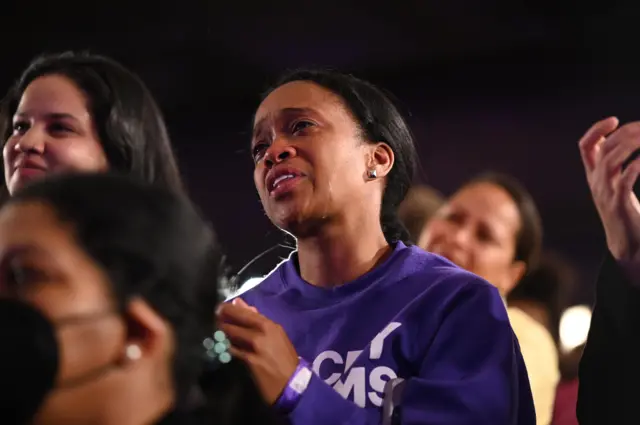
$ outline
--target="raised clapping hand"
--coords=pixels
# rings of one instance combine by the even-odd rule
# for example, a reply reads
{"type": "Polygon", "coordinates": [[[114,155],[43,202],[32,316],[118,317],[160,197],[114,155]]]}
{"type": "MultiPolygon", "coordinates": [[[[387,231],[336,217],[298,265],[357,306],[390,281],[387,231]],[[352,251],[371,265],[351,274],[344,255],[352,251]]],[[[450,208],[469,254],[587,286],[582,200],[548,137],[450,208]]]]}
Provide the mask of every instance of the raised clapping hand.
{"type": "Polygon", "coordinates": [[[619,122],[616,117],[610,117],[594,124],[581,139],[579,143],[580,150],[592,196],[604,227],[608,247],[612,255],[630,276],[634,282],[640,284],[640,203],[633,191],[633,187],[640,174],[640,158],[634,160],[622,171],[623,165],[633,153],[640,149],[640,122],[633,122],[618,128],[619,122]]]}
{"type": "Polygon", "coordinates": [[[296,351],[282,327],[260,314],[256,308],[248,305],[241,298],[236,298],[230,303],[223,304],[217,312],[220,328],[226,335],[231,343],[230,353],[242,360],[249,366],[256,383],[266,402],[271,405],[275,403],[295,371],[299,361],[296,351]]]}

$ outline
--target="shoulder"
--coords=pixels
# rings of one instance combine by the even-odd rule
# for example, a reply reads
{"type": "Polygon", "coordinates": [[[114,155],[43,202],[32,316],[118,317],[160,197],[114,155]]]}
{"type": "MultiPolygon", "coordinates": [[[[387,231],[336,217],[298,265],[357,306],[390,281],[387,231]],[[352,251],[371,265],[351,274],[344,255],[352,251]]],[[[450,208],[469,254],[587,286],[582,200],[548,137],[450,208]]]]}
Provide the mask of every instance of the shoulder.
{"type": "Polygon", "coordinates": [[[555,342],[546,328],[522,310],[518,308],[511,307],[507,309],[509,319],[512,327],[521,347],[524,356],[528,358],[527,354],[531,352],[531,357],[535,356],[537,358],[544,359],[546,363],[550,361],[550,365],[557,369],[558,361],[558,356],[555,342]]]}
{"type": "Polygon", "coordinates": [[[529,339],[542,342],[546,346],[553,346],[554,344],[551,336],[545,327],[520,308],[510,307],[507,310],[510,321],[517,336],[522,335],[522,339],[529,339]]]}
{"type": "Polygon", "coordinates": [[[404,260],[405,266],[413,275],[438,281],[445,280],[454,280],[459,281],[474,282],[481,285],[490,285],[480,277],[456,265],[447,259],[438,255],[423,250],[415,246],[407,247],[404,260]]]}
{"type": "Polygon", "coordinates": [[[276,295],[283,287],[283,273],[288,264],[288,263],[293,260],[289,259],[282,262],[273,270],[265,276],[249,278],[242,283],[239,289],[229,296],[226,301],[230,301],[237,297],[240,297],[251,304],[250,300],[267,295],[276,295]]]}
{"type": "Polygon", "coordinates": [[[466,333],[469,328],[484,332],[475,325],[482,323],[482,326],[491,326],[493,330],[502,329],[507,334],[512,334],[504,302],[496,288],[482,278],[459,267],[442,257],[414,248],[410,254],[411,258],[412,270],[406,274],[403,280],[398,282],[392,291],[402,292],[406,298],[405,314],[418,328],[417,332],[424,335],[431,329],[438,329],[442,327],[459,327],[466,333]]]}
{"type": "Polygon", "coordinates": [[[478,276],[459,267],[443,257],[425,251],[416,247],[409,247],[408,262],[411,263],[410,270],[407,277],[424,291],[430,292],[431,297],[446,297],[450,302],[477,303],[498,303],[504,311],[504,304],[496,288],[486,281],[478,276]]]}

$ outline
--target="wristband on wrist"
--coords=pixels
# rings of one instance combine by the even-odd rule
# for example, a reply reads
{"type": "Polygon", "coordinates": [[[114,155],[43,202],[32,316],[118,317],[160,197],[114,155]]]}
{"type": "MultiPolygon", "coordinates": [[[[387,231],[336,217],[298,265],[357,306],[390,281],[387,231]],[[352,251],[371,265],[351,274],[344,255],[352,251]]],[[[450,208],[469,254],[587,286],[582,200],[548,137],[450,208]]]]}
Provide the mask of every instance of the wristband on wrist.
{"type": "Polygon", "coordinates": [[[299,363],[279,398],[275,401],[274,408],[282,413],[288,413],[292,411],[299,401],[302,395],[308,386],[312,376],[312,372],[309,363],[305,360],[299,357],[299,363]]]}

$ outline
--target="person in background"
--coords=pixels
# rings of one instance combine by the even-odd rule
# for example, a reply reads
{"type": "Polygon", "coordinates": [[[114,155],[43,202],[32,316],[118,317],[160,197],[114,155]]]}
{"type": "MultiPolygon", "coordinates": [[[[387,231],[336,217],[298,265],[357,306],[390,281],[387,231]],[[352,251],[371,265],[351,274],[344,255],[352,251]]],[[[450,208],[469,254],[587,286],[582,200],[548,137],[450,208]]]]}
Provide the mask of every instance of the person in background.
{"type": "MultiPolygon", "coordinates": [[[[505,300],[528,271],[536,267],[542,246],[542,228],[540,216],[532,197],[521,184],[508,175],[489,172],[473,178],[454,193],[426,226],[419,245],[429,252],[441,255],[461,267],[485,279],[497,287],[505,300]]],[[[556,389],[559,378],[557,347],[549,331],[532,316],[522,309],[515,306],[508,308],[509,319],[518,339],[527,368],[535,405],[538,425],[550,425],[556,389]]]]}
{"type": "Polygon", "coordinates": [[[576,273],[571,264],[558,253],[552,252],[547,252],[542,255],[538,265],[526,275],[507,296],[507,303],[510,308],[517,308],[524,312],[545,327],[553,338],[559,353],[559,364],[560,380],[556,389],[553,411],[553,418],[551,422],[554,425],[577,425],[576,410],[578,381],[577,376],[578,363],[582,352],[580,348],[574,349],[565,354],[560,348],[560,321],[562,314],[569,305],[569,298],[576,283],[576,273]]]}
{"type": "Polygon", "coordinates": [[[507,296],[507,305],[522,310],[546,328],[551,335],[555,343],[559,347],[560,341],[559,332],[561,316],[565,309],[569,307],[569,299],[575,286],[576,273],[571,264],[558,253],[554,252],[544,252],[535,267],[527,273],[507,296]]]}
{"type": "Polygon", "coordinates": [[[413,244],[417,244],[423,229],[428,221],[444,203],[444,198],[439,192],[432,188],[424,185],[420,185],[411,187],[406,196],[400,205],[398,212],[398,217],[409,233],[409,239],[413,244]]]}
{"type": "Polygon", "coordinates": [[[111,59],[93,54],[69,52],[38,57],[32,61],[6,95],[0,108],[0,137],[3,143],[3,162],[5,185],[0,186],[0,204],[25,184],[49,175],[82,171],[103,171],[110,170],[129,174],[146,182],[154,183],[178,192],[183,192],[183,186],[162,114],[151,94],[139,77],[111,59]]]}
{"type": "Polygon", "coordinates": [[[640,393],[637,388],[640,377],[640,365],[637,352],[640,330],[640,204],[638,196],[638,178],[640,174],[640,161],[637,154],[640,149],[640,122],[632,122],[618,128],[620,122],[614,117],[610,117],[594,124],[580,140],[579,146],[588,184],[605,232],[608,252],[601,268],[596,287],[596,299],[587,340],[579,371],[579,388],[577,414],[580,425],[623,424],[637,424],[639,419],[637,401],[640,393]]]}
{"type": "Polygon", "coordinates": [[[398,220],[397,210],[413,180],[416,157],[413,137],[402,115],[386,95],[373,85],[352,76],[324,70],[301,70],[285,75],[263,99],[255,114],[251,150],[254,163],[254,182],[267,215],[276,226],[297,238],[297,250],[258,285],[218,309],[219,324],[231,342],[231,353],[246,361],[267,403],[290,423],[296,425],[453,424],[532,425],[535,417],[526,370],[500,295],[489,283],[420,248],[407,246],[408,234],[398,220]]]}
{"type": "Polygon", "coordinates": [[[216,284],[221,255],[214,235],[186,198],[127,176],[95,173],[52,177],[30,185],[14,194],[0,210],[0,289],[0,367],[3,395],[0,401],[0,422],[7,425],[76,424],[134,425],[157,424],[270,424],[271,411],[262,401],[245,368],[234,367],[224,335],[217,332],[211,315],[218,303],[216,284]],[[235,380],[217,379],[229,374],[228,368],[235,372],[235,380]]]}

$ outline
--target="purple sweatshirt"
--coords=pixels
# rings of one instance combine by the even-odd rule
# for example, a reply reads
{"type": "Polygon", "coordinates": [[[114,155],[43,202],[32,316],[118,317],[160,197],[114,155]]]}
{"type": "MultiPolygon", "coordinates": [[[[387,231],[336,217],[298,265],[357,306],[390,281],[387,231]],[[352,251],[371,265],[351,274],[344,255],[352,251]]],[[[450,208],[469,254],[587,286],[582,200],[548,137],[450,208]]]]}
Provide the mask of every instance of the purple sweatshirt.
{"type": "Polygon", "coordinates": [[[300,356],[311,363],[315,373],[297,405],[288,417],[293,425],[372,425],[376,424],[433,425],[535,425],[535,414],[526,369],[503,302],[496,289],[480,278],[459,268],[441,257],[398,243],[393,253],[383,264],[354,281],[332,289],[315,287],[302,280],[298,271],[296,254],[281,264],[256,287],[239,295],[249,304],[257,307],[260,312],[284,328],[300,356]]]}

